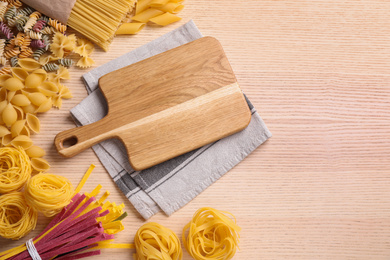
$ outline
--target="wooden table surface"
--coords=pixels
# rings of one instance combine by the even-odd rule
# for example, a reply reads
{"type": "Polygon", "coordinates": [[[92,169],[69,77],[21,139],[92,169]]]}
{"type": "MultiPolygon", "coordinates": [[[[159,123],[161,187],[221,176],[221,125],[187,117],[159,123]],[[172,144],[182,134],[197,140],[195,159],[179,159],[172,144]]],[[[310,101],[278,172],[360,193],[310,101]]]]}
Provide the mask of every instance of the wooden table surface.
{"type": "MultiPolygon", "coordinates": [[[[199,207],[208,206],[233,212],[242,228],[240,250],[233,259],[390,259],[390,28],[390,2],[385,0],[317,0],[313,1],[253,0],[242,1],[224,0],[187,0],[186,7],[181,13],[182,21],[163,28],[147,28],[136,36],[120,36],[115,39],[109,52],[95,51],[93,55],[97,66],[138,47],[193,19],[203,34],[213,36],[221,41],[242,88],[255,106],[273,134],[272,138],[256,150],[242,162],[191,202],[170,217],[160,213],[150,219],[172,229],[181,237],[183,227],[199,207]]],[[[110,199],[118,203],[124,202],[129,215],[124,221],[125,229],[115,240],[120,243],[132,243],[136,230],[145,223],[113,182],[91,149],[71,159],[63,159],[54,151],[53,138],[59,132],[74,126],[68,111],[87,96],[80,76],[86,72],[72,67],[72,79],[66,83],[74,95],[73,99],[65,101],[62,110],[53,110],[41,116],[43,132],[33,137],[35,144],[42,146],[49,153],[46,157],[52,165],[50,172],[63,175],[76,185],[91,163],[97,166],[83,191],[91,191],[99,182],[111,193],[110,199]]],[[[134,250],[122,249],[109,249],[93,259],[131,259],[134,250]]],[[[20,241],[0,240],[1,250],[17,246],[42,230],[49,220],[41,216],[36,230],[20,241]]],[[[185,251],[183,259],[192,259],[185,251]]]]}

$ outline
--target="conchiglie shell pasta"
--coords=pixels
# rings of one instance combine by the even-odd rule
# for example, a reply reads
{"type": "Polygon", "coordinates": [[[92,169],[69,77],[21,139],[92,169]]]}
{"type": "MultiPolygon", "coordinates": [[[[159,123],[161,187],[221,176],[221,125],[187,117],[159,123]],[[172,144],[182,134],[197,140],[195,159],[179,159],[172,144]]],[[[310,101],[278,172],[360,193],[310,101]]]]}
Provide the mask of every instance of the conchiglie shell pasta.
{"type": "Polygon", "coordinates": [[[44,150],[40,147],[36,146],[32,146],[26,150],[26,154],[31,158],[38,158],[42,157],[46,154],[44,150]]]}
{"type": "Polygon", "coordinates": [[[12,76],[8,74],[3,74],[5,75],[0,75],[0,87],[3,87],[4,86],[4,82],[9,79],[13,77],[12,76]]]}
{"type": "Polygon", "coordinates": [[[51,97],[46,100],[48,101],[46,101],[39,106],[37,110],[38,113],[43,113],[48,111],[52,108],[53,102],[52,104],[52,99],[51,97]]]}
{"type": "Polygon", "coordinates": [[[43,94],[39,92],[35,92],[33,93],[29,93],[28,96],[29,100],[30,98],[31,103],[39,107],[39,106],[47,101],[47,97],[43,94]]]}
{"type": "Polygon", "coordinates": [[[29,75],[29,74],[25,69],[18,67],[12,67],[11,70],[12,75],[16,78],[22,81],[23,83],[25,80],[29,75]]]}
{"type": "Polygon", "coordinates": [[[33,73],[28,76],[25,81],[25,87],[28,88],[36,88],[46,79],[43,79],[43,76],[39,74],[35,74],[33,73]]]}
{"type": "Polygon", "coordinates": [[[1,125],[0,126],[0,138],[4,137],[4,136],[9,134],[11,133],[5,126],[1,125]]]}
{"type": "Polygon", "coordinates": [[[42,93],[48,97],[53,96],[54,96],[58,93],[59,89],[59,87],[52,82],[50,82],[46,81],[48,82],[43,82],[39,88],[38,86],[38,90],[42,93]]]}
{"type": "Polygon", "coordinates": [[[40,68],[41,66],[41,64],[35,60],[30,58],[21,58],[23,59],[19,59],[18,62],[19,66],[29,72],[31,72],[40,68]]]}
{"type": "Polygon", "coordinates": [[[11,103],[17,106],[19,106],[23,107],[31,104],[31,102],[27,96],[22,94],[17,94],[12,98],[11,103]]]}
{"type": "Polygon", "coordinates": [[[8,135],[3,136],[1,142],[3,146],[10,146],[11,144],[12,139],[12,135],[10,134],[6,134],[8,135]]]}
{"type": "Polygon", "coordinates": [[[17,121],[18,115],[15,109],[12,104],[7,104],[7,105],[2,112],[2,118],[4,123],[9,127],[12,125],[17,121]]]}
{"type": "Polygon", "coordinates": [[[25,126],[26,120],[19,120],[15,122],[11,127],[11,131],[12,137],[16,137],[16,136],[20,135],[20,134],[24,127],[25,126]]]}
{"type": "Polygon", "coordinates": [[[21,120],[24,119],[24,112],[22,108],[17,106],[13,106],[15,110],[17,113],[17,120],[21,120]]]}
{"type": "Polygon", "coordinates": [[[49,170],[50,166],[48,162],[45,160],[41,158],[31,158],[31,162],[32,166],[36,171],[41,172],[45,172],[45,171],[49,170]]]}
{"type": "Polygon", "coordinates": [[[16,93],[16,91],[8,91],[7,94],[7,99],[5,99],[9,102],[10,102],[16,93]]]}
{"type": "Polygon", "coordinates": [[[0,92],[0,101],[3,101],[7,99],[7,90],[5,88],[1,87],[0,92]]]}
{"type": "Polygon", "coordinates": [[[38,108],[38,107],[32,104],[30,104],[30,105],[22,107],[23,111],[27,114],[28,113],[32,114],[36,114],[38,112],[36,112],[38,108]]]}
{"type": "Polygon", "coordinates": [[[10,91],[15,91],[20,90],[24,88],[24,84],[23,83],[20,79],[16,78],[9,78],[4,82],[3,87],[10,91]]]}
{"type": "Polygon", "coordinates": [[[30,132],[29,128],[25,125],[20,133],[20,135],[24,135],[30,137],[30,132]]]}
{"type": "Polygon", "coordinates": [[[16,137],[11,141],[11,145],[15,147],[15,148],[20,147],[22,147],[24,150],[30,148],[32,145],[32,141],[28,136],[22,135],[20,135],[16,137]]]}
{"type": "Polygon", "coordinates": [[[40,129],[40,122],[37,116],[33,115],[34,114],[27,113],[26,116],[27,126],[35,133],[39,133],[40,129]]]}

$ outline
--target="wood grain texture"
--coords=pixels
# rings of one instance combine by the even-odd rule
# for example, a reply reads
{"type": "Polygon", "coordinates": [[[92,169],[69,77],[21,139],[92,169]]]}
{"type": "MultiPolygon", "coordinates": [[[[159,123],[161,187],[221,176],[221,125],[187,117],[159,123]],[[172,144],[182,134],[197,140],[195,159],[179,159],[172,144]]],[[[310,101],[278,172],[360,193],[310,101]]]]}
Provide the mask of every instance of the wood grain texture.
{"type": "Polygon", "coordinates": [[[220,43],[214,37],[204,37],[197,40],[118,70],[112,72],[99,79],[99,86],[107,101],[108,107],[108,113],[102,120],[88,125],[64,131],[58,134],[55,139],[55,144],[59,153],[66,157],[70,157],[100,142],[110,138],[117,138],[121,140],[126,148],[130,164],[137,171],[148,168],[218,140],[242,130],[249,124],[251,117],[250,111],[227,58],[220,43]],[[75,139],[76,143],[68,147],[63,144],[67,139],[75,139]]]}
{"type": "MultiPolygon", "coordinates": [[[[170,228],[181,236],[183,227],[199,207],[208,206],[230,211],[235,214],[242,229],[240,248],[234,259],[389,259],[390,255],[390,72],[390,2],[383,0],[326,0],[308,1],[298,0],[198,1],[186,0],[186,7],[180,14],[184,19],[179,23],[163,28],[148,27],[138,35],[116,37],[109,53],[95,52],[93,57],[100,65],[156,38],[192,18],[204,35],[214,36],[221,42],[242,89],[256,107],[274,136],[190,203],[170,217],[159,214],[150,219],[170,228]]],[[[91,162],[97,167],[84,190],[89,191],[100,183],[111,192],[111,200],[125,203],[129,214],[124,223],[127,229],[116,237],[118,242],[132,242],[135,232],[144,222],[126,199],[115,186],[91,150],[70,159],[64,159],[55,152],[52,139],[60,131],[73,127],[68,110],[86,97],[86,91],[79,77],[84,72],[72,68],[72,79],[68,84],[75,97],[65,102],[62,109],[41,116],[43,132],[34,137],[34,142],[46,149],[52,168],[50,172],[65,175],[76,185],[91,162]]],[[[94,259],[131,259],[133,250],[110,249],[94,259]]],[[[19,241],[0,240],[1,247],[7,249],[20,244],[43,229],[49,220],[41,217],[37,229],[29,236],[19,241]]],[[[184,259],[192,259],[184,251],[184,259]]]]}

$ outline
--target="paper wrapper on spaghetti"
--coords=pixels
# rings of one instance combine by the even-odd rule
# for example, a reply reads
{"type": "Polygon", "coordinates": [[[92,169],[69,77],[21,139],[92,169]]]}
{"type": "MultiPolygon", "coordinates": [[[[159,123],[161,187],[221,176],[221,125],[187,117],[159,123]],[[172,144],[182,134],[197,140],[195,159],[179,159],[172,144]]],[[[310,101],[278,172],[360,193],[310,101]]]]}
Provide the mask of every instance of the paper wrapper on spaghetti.
{"type": "Polygon", "coordinates": [[[44,14],[54,19],[58,19],[61,23],[66,24],[70,15],[76,0],[23,0],[21,1],[44,14]]]}
{"type": "Polygon", "coordinates": [[[26,4],[46,15],[61,22],[61,23],[66,24],[82,34],[107,51],[110,44],[121,22],[126,15],[133,10],[134,7],[137,0],[108,0],[104,1],[90,0],[21,0],[26,4]]]}

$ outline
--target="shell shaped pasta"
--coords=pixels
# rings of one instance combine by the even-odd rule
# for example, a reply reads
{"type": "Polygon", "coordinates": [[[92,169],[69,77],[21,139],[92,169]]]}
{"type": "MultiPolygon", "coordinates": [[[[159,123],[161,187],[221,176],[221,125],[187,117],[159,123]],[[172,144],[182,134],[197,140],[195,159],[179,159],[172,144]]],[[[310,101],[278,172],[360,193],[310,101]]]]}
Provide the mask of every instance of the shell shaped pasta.
{"type": "Polygon", "coordinates": [[[20,120],[16,121],[12,126],[11,129],[11,133],[13,138],[20,135],[22,130],[23,130],[24,126],[25,126],[26,120],[20,120]]]}
{"type": "Polygon", "coordinates": [[[8,100],[7,99],[8,91],[4,88],[2,87],[0,87],[0,101],[8,100]]]}
{"type": "Polygon", "coordinates": [[[22,108],[24,112],[24,113],[28,114],[28,113],[32,114],[36,114],[38,112],[36,112],[38,108],[38,107],[32,104],[28,105],[23,107],[22,108]]]}
{"type": "Polygon", "coordinates": [[[25,83],[25,87],[28,88],[36,88],[41,85],[44,80],[42,76],[41,75],[32,73],[26,78],[25,83]]]}
{"type": "Polygon", "coordinates": [[[2,118],[4,123],[9,127],[10,127],[17,121],[18,115],[13,105],[9,103],[4,109],[2,112],[2,118]]]}
{"type": "Polygon", "coordinates": [[[50,169],[50,165],[49,164],[45,159],[39,158],[31,158],[31,164],[34,170],[35,170],[39,172],[44,172],[50,169]]]}
{"type": "Polygon", "coordinates": [[[12,134],[8,134],[4,136],[3,135],[1,142],[2,145],[5,146],[10,146],[13,139],[12,136],[12,134]]]}
{"type": "Polygon", "coordinates": [[[44,150],[40,147],[38,146],[34,146],[34,145],[29,148],[25,150],[26,154],[31,158],[38,158],[42,157],[46,154],[44,150]]]}
{"type": "Polygon", "coordinates": [[[32,146],[33,143],[30,137],[24,135],[20,135],[16,137],[11,141],[11,145],[15,147],[16,148],[20,147],[24,149],[24,150],[27,149],[32,146]]]}
{"type": "Polygon", "coordinates": [[[37,116],[34,115],[30,113],[27,113],[26,116],[27,126],[35,133],[39,133],[40,131],[40,122],[37,116]]]}
{"type": "Polygon", "coordinates": [[[54,96],[58,93],[59,89],[59,87],[55,84],[52,82],[47,81],[45,82],[44,82],[38,87],[39,91],[48,97],[53,96],[54,96]]]}
{"type": "Polygon", "coordinates": [[[9,91],[7,92],[7,96],[6,100],[9,102],[10,102],[16,93],[18,91],[9,91]]]}
{"type": "Polygon", "coordinates": [[[23,83],[20,79],[16,78],[8,78],[4,83],[3,87],[10,91],[15,91],[20,90],[24,88],[24,84],[23,83]]]}
{"type": "Polygon", "coordinates": [[[13,106],[15,110],[17,113],[17,120],[21,120],[24,119],[24,112],[22,108],[18,106],[13,106]]]}
{"type": "Polygon", "coordinates": [[[12,76],[8,74],[3,74],[5,75],[0,75],[0,87],[3,87],[6,80],[10,79],[11,77],[12,79],[12,76]]]}
{"type": "Polygon", "coordinates": [[[5,101],[1,101],[0,104],[0,113],[2,113],[5,108],[8,104],[7,100],[3,100],[5,101]]]}
{"type": "Polygon", "coordinates": [[[29,72],[39,69],[41,66],[41,64],[35,60],[31,58],[22,58],[24,59],[19,59],[19,66],[29,72]]]}
{"type": "Polygon", "coordinates": [[[12,75],[16,78],[23,82],[25,81],[25,80],[29,75],[29,74],[25,69],[18,67],[12,67],[11,70],[12,75]]]}
{"type": "Polygon", "coordinates": [[[14,105],[22,107],[31,104],[31,102],[27,96],[22,94],[17,94],[11,99],[11,103],[14,105]]]}
{"type": "Polygon", "coordinates": [[[39,106],[37,110],[38,113],[43,113],[48,111],[52,108],[53,104],[52,99],[51,97],[46,100],[48,101],[46,101],[39,106]]]}
{"type": "Polygon", "coordinates": [[[24,135],[30,137],[30,132],[29,128],[25,125],[20,133],[20,135],[24,135]]]}
{"type": "Polygon", "coordinates": [[[30,104],[31,104],[31,102],[27,96],[23,94],[16,94],[11,100],[10,102],[14,105],[21,107],[26,106],[30,104]]]}
{"type": "Polygon", "coordinates": [[[0,138],[4,137],[6,135],[11,134],[11,133],[5,126],[1,125],[0,126],[0,138]]]}
{"type": "Polygon", "coordinates": [[[28,96],[29,100],[30,98],[31,103],[39,107],[39,106],[47,101],[47,97],[43,94],[39,92],[35,92],[33,93],[29,93],[28,96]]]}

